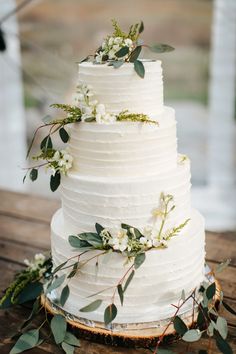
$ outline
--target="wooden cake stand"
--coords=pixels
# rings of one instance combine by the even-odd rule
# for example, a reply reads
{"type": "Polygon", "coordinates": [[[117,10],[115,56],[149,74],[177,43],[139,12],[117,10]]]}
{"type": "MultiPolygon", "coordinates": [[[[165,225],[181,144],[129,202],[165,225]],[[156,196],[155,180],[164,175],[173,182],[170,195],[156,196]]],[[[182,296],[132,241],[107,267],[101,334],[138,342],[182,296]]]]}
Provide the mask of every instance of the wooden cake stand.
{"type": "MultiPolygon", "coordinates": [[[[173,324],[171,322],[171,318],[147,324],[149,328],[145,327],[145,323],[136,324],[134,328],[126,328],[122,329],[122,324],[119,329],[112,330],[100,327],[95,323],[91,326],[81,323],[80,320],[69,314],[50,301],[45,295],[42,295],[41,300],[42,304],[51,315],[59,314],[65,314],[67,322],[72,328],[75,334],[84,339],[108,345],[132,347],[137,346],[145,348],[155,346],[160,338],[163,343],[168,343],[180,337],[176,334],[173,324]]],[[[196,322],[198,313],[197,308],[193,309],[193,308],[184,313],[178,314],[189,328],[193,327],[196,322]]],[[[214,278],[216,285],[215,306],[218,307],[220,302],[220,294],[221,288],[219,282],[214,278]]],[[[173,316],[175,311],[173,306],[173,316]]]]}

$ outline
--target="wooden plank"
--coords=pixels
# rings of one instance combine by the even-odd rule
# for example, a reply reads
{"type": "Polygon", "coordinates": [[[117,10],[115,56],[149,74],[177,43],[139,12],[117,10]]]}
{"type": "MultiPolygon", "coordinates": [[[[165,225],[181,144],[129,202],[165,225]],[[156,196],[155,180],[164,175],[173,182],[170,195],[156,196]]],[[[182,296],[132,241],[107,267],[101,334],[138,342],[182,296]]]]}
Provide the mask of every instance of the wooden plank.
{"type": "Polygon", "coordinates": [[[53,214],[60,206],[59,200],[50,199],[24,194],[2,190],[0,190],[0,214],[14,216],[23,218],[27,220],[36,220],[44,222],[49,223],[53,214]]]}
{"type": "Polygon", "coordinates": [[[207,258],[210,260],[214,260],[218,262],[220,262],[226,259],[231,259],[231,265],[235,265],[236,267],[236,232],[219,233],[215,233],[207,232],[206,240],[207,240],[206,244],[206,248],[207,258]]]}
{"type": "Polygon", "coordinates": [[[16,218],[11,216],[0,215],[0,239],[7,240],[14,242],[21,242],[22,244],[26,244],[34,246],[35,248],[46,249],[50,250],[50,225],[40,221],[25,220],[20,218],[16,218]]]}

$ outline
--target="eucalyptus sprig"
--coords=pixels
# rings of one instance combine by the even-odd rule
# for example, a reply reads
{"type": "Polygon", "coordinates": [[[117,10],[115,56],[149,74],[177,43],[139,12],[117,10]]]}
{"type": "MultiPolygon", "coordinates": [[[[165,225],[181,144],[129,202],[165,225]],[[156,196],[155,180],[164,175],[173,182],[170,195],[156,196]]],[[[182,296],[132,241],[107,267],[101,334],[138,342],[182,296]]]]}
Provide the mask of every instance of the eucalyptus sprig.
{"type": "MultiPolygon", "coordinates": [[[[127,33],[122,30],[117,21],[113,19],[112,22],[113,30],[113,34],[106,37],[102,44],[97,50],[94,56],[94,63],[103,63],[108,62],[108,65],[112,66],[116,69],[123,65],[126,61],[134,64],[134,68],[137,74],[143,79],[145,75],[145,67],[142,61],[138,59],[143,47],[147,48],[151,51],[155,53],[163,53],[173,51],[174,49],[172,46],[165,44],[158,43],[153,45],[148,45],[139,40],[140,35],[144,30],[144,25],[142,21],[130,26],[129,30],[127,33]]],[[[87,56],[83,61],[88,61],[91,56],[87,56]]]]}

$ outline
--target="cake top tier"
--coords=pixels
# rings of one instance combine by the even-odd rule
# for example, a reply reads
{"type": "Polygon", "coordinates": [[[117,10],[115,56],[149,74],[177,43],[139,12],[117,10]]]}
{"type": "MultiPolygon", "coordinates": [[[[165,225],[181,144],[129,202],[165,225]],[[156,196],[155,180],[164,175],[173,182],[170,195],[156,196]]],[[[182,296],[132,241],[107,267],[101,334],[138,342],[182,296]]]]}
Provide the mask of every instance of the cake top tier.
{"type": "Polygon", "coordinates": [[[98,101],[99,104],[103,104],[107,112],[118,114],[126,109],[131,113],[142,113],[148,115],[150,118],[155,120],[158,114],[162,113],[163,109],[163,85],[161,61],[141,60],[145,68],[145,74],[144,78],[140,78],[135,72],[133,63],[124,63],[120,68],[116,69],[106,63],[102,64],[96,64],[89,62],[84,62],[79,64],[79,86],[86,85],[90,87],[94,94],[94,99],[98,101]]]}

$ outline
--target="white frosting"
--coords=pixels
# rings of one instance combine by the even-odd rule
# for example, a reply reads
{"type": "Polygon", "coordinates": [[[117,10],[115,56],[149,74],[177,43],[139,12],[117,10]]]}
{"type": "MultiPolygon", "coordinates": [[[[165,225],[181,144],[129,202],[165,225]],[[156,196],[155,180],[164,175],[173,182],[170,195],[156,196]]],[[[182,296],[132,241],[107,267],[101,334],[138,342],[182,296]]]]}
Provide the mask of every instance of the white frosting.
{"type": "MultiPolygon", "coordinates": [[[[176,304],[180,298],[182,289],[185,289],[186,294],[190,293],[194,288],[198,286],[204,277],[204,260],[205,256],[204,247],[205,240],[204,229],[204,221],[202,217],[196,210],[192,210],[190,224],[177,236],[170,241],[168,248],[164,249],[151,250],[146,252],[146,260],[136,272],[134,277],[124,296],[124,307],[120,306],[120,301],[117,294],[115,298],[115,303],[118,308],[118,315],[114,322],[117,323],[130,323],[155,321],[166,318],[171,317],[175,310],[171,303],[176,304]]],[[[97,258],[95,258],[80,269],[79,274],[70,280],[70,296],[64,308],[67,311],[77,316],[85,317],[90,320],[99,321],[103,321],[104,308],[111,303],[111,299],[114,289],[110,289],[92,298],[87,298],[91,295],[106,288],[117,284],[131,264],[125,264],[126,258],[118,253],[112,253],[104,259],[104,255],[98,258],[98,268],[95,265],[97,258]],[[103,299],[103,304],[97,311],[85,313],[79,312],[79,309],[87,305],[95,299],[103,299]]],[[[76,250],[71,248],[68,242],[68,237],[71,233],[71,229],[64,226],[62,211],[60,209],[54,216],[52,220],[52,254],[55,266],[60,264],[70,257],[80,253],[80,250],[76,250]]],[[[101,252],[102,251],[92,251],[81,257],[81,262],[101,252]]],[[[58,296],[61,290],[62,289],[58,289],[58,296]]]]}
{"type": "Polygon", "coordinates": [[[183,164],[180,164],[168,174],[164,173],[149,177],[123,178],[96,177],[79,175],[78,173],[71,173],[62,179],[61,193],[63,210],[66,225],[74,227],[76,233],[93,230],[96,221],[105,227],[114,229],[120,226],[120,223],[127,223],[136,227],[142,227],[153,224],[152,211],[159,206],[160,193],[173,194],[176,207],[167,223],[168,226],[181,223],[190,216],[190,165],[188,161],[183,164]]]}
{"type": "Polygon", "coordinates": [[[133,113],[144,113],[155,119],[157,115],[163,111],[163,90],[162,69],[160,61],[147,61],[143,61],[145,68],[145,76],[143,79],[138,76],[134,69],[134,63],[126,63],[118,69],[114,69],[113,67],[106,64],[94,64],[90,62],[84,62],[79,64],[79,84],[88,84],[92,86],[95,94],[94,98],[105,105],[108,111],[118,113],[126,109],[133,113]]]}
{"type": "Polygon", "coordinates": [[[71,138],[69,143],[70,151],[74,158],[73,165],[73,169],[81,174],[96,176],[120,176],[124,177],[153,175],[170,171],[176,167],[177,159],[176,124],[174,110],[166,106],[164,110],[157,118],[159,125],[149,123],[125,122],[117,122],[113,124],[79,123],[75,123],[72,127],[70,133],[71,138]]]}

